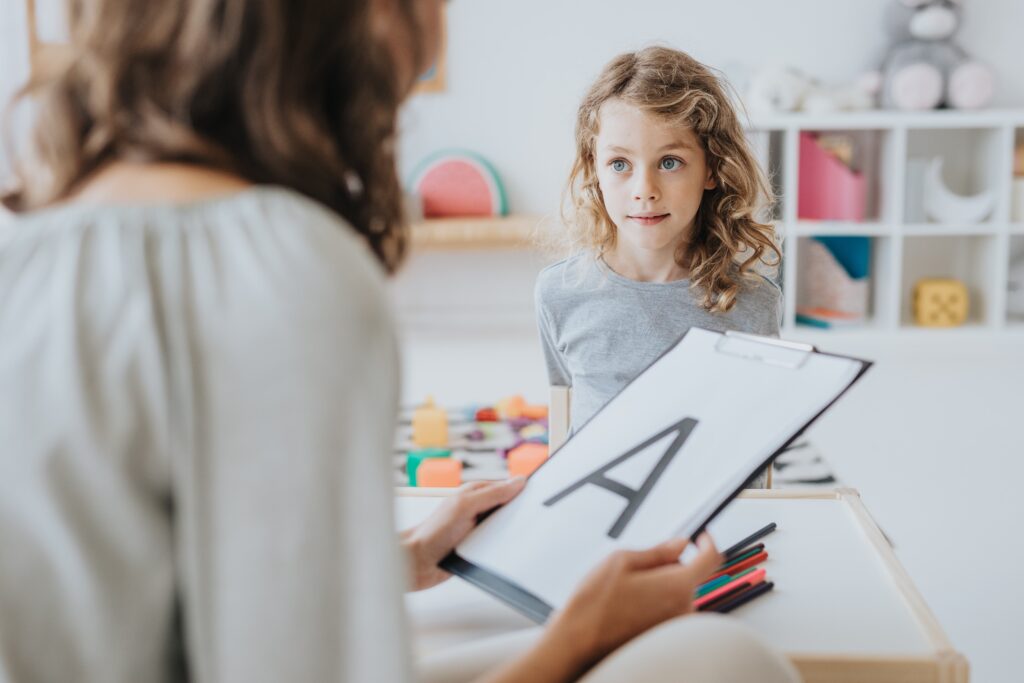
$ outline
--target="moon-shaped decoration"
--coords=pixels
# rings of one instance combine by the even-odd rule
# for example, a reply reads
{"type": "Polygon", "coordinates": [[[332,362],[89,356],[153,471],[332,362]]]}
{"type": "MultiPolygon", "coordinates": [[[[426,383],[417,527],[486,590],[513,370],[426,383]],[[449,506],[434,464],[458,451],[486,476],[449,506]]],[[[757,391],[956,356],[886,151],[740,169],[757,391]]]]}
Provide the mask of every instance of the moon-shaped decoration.
{"type": "Polygon", "coordinates": [[[994,209],[996,197],[994,190],[989,190],[970,196],[956,194],[947,188],[942,178],[943,159],[938,157],[930,161],[925,177],[923,192],[923,206],[925,213],[930,219],[942,223],[977,223],[986,219],[994,209]]]}

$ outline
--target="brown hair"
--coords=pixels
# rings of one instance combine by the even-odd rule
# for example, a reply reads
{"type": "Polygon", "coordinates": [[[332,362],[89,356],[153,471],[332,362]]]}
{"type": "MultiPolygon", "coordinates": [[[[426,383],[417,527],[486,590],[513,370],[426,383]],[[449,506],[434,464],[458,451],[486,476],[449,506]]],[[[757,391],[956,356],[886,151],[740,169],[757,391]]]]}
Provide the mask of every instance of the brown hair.
{"type": "MultiPolygon", "coordinates": [[[[372,32],[371,0],[176,0],[69,0],[70,43],[66,58],[40,69],[18,95],[35,103],[35,127],[26,152],[15,168],[18,187],[1,199],[13,211],[28,211],[64,199],[88,175],[114,159],[196,163],[237,174],[254,183],[284,185],[330,207],[361,233],[389,272],[399,264],[405,248],[401,190],[393,152],[397,109],[403,95],[387,49],[372,32]]],[[[396,0],[397,8],[415,25],[414,0],[396,0]]]]}
{"type": "Polygon", "coordinates": [[[587,92],[578,111],[576,127],[576,157],[568,180],[562,218],[574,247],[592,249],[598,256],[616,245],[615,226],[604,207],[595,164],[595,141],[599,130],[601,105],[614,98],[692,129],[702,145],[715,187],[705,191],[696,217],[692,238],[676,255],[676,263],[689,268],[692,287],[700,291],[700,306],[712,312],[728,312],[734,305],[741,286],[736,275],[747,276],[758,262],[775,268],[782,255],[775,243],[774,227],[756,218],[771,205],[772,195],[767,180],[749,148],[744,131],[717,77],[704,65],[682,52],[662,47],[653,47],[616,57],[605,68],[587,92]],[[764,258],[769,251],[776,255],[771,263],[764,258]]]}

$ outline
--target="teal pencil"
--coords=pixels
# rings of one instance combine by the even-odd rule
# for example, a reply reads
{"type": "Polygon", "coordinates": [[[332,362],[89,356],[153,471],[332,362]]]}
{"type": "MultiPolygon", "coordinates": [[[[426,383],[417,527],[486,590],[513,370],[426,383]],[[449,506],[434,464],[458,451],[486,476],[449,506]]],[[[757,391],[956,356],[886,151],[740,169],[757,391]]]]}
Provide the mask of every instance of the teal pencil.
{"type": "Polygon", "coordinates": [[[723,575],[704,584],[698,587],[695,597],[699,598],[724,584],[739,578],[756,570],[758,568],[756,567],[750,567],[734,575],[723,575]]]}

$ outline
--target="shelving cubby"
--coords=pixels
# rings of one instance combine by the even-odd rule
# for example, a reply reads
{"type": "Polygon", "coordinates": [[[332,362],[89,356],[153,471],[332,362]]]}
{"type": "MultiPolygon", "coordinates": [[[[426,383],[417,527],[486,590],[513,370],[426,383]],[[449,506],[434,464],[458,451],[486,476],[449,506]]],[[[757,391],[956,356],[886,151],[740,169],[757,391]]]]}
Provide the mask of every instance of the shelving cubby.
{"type": "Polygon", "coordinates": [[[868,316],[859,328],[840,327],[827,331],[901,332],[920,329],[922,334],[943,333],[941,328],[917,328],[911,307],[914,284],[921,278],[953,277],[964,282],[970,294],[970,310],[964,331],[1024,331],[1024,317],[1009,314],[1010,264],[1024,258],[1024,221],[1013,214],[1013,149],[1024,141],[1024,110],[989,110],[975,112],[957,111],[902,112],[876,111],[823,115],[789,114],[755,118],[750,124],[752,140],[760,141],[759,153],[780,200],[775,218],[786,253],[781,274],[785,303],[784,335],[808,331],[796,322],[796,305],[800,289],[811,285],[800,282],[801,256],[808,253],[807,239],[816,236],[865,236],[871,238],[868,316]],[[858,220],[801,217],[800,164],[802,132],[824,135],[844,135],[856,142],[852,166],[863,174],[866,187],[864,213],[858,220]],[[922,209],[920,188],[911,177],[926,160],[942,157],[941,180],[954,203],[989,191],[994,195],[991,210],[980,220],[934,221],[922,209]]]}

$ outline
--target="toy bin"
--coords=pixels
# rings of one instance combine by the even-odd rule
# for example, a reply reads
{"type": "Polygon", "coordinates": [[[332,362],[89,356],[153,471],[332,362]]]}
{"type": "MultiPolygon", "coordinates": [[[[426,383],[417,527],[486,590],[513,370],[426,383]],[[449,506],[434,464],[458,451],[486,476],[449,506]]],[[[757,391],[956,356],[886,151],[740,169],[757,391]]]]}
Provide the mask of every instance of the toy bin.
{"type": "Polygon", "coordinates": [[[854,169],[832,151],[819,144],[819,135],[813,132],[804,131],[799,134],[799,173],[798,218],[812,220],[831,220],[861,222],[865,220],[867,187],[864,174],[854,169]]]}

